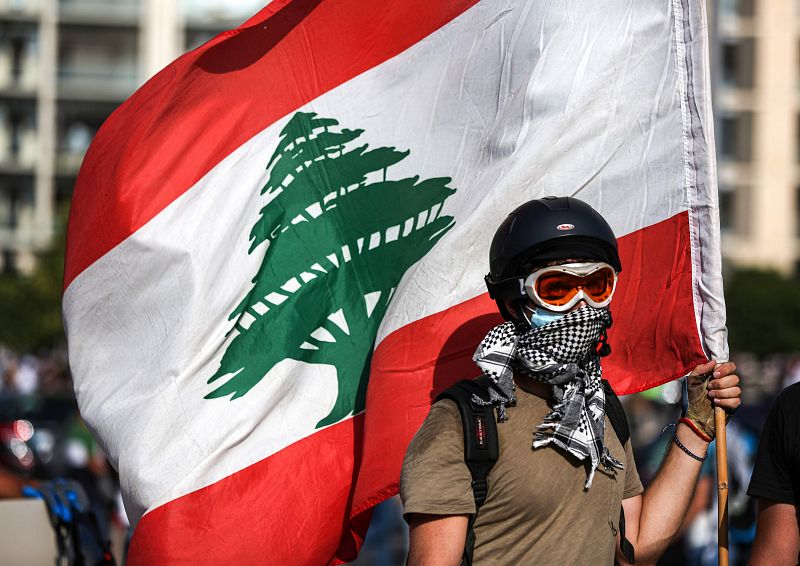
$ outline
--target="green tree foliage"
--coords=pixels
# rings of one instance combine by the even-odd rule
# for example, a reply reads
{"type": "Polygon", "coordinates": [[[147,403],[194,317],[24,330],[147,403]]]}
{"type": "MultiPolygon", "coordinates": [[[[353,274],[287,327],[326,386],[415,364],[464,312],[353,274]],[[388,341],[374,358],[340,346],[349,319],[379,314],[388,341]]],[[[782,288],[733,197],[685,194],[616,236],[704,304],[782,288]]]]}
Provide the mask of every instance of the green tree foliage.
{"type": "Polygon", "coordinates": [[[739,269],[725,278],[725,288],[730,346],[733,350],[750,352],[760,356],[784,352],[800,352],[800,282],[785,277],[774,271],[750,269],[739,269]]]}
{"type": "Polygon", "coordinates": [[[217,371],[208,381],[217,387],[207,398],[229,397],[233,400],[248,393],[275,365],[285,359],[332,365],[337,369],[338,396],[332,412],[317,425],[326,426],[362,409],[373,344],[380,324],[395,289],[406,270],[423,257],[454,223],[453,217],[440,215],[442,203],[456,191],[448,186],[451,178],[389,178],[389,169],[410,155],[393,147],[369,148],[368,144],[356,144],[363,131],[338,128],[338,121],[299,111],[284,127],[276,151],[268,162],[269,177],[261,192],[264,205],[250,235],[249,253],[265,245],[266,254],[250,290],[230,316],[234,335],[217,371]]]}
{"type": "MultiPolygon", "coordinates": [[[[38,254],[36,267],[32,275],[0,274],[0,343],[20,353],[30,353],[62,346],[65,341],[61,313],[61,304],[63,273],[63,262],[65,245],[64,222],[59,222],[55,236],[49,248],[38,254]]],[[[65,218],[65,214],[59,216],[65,218]]]]}

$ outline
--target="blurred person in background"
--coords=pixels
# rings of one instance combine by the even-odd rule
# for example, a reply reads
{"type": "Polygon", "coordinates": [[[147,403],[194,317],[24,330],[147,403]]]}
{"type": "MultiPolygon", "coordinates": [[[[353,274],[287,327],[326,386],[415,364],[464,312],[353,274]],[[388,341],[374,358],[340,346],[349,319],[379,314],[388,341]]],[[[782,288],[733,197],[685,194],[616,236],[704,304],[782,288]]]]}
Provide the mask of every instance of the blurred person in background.
{"type": "Polygon", "coordinates": [[[31,395],[35,393],[39,386],[39,363],[38,359],[30,355],[25,355],[21,359],[15,375],[14,384],[18,393],[22,395],[31,395]]]}
{"type": "Polygon", "coordinates": [[[103,538],[109,538],[109,530],[112,522],[115,518],[115,509],[117,502],[117,492],[116,477],[101,448],[88,429],[80,416],[76,412],[68,426],[64,443],[64,453],[66,467],[65,476],[78,482],[83,488],[89,498],[91,505],[91,509],[97,517],[103,538]]]}
{"type": "MultiPolygon", "coordinates": [[[[86,510],[95,517],[100,538],[104,541],[113,537],[117,557],[121,559],[129,526],[119,503],[119,480],[108,463],[105,455],[79,416],[64,349],[42,350],[36,355],[20,355],[12,350],[0,347],[0,374],[3,385],[0,389],[0,499],[16,499],[22,497],[41,497],[62,484],[85,498],[86,510]]],[[[100,556],[94,528],[82,526],[79,531],[84,552],[96,559],[100,556]]]]}
{"type": "MultiPolygon", "coordinates": [[[[746,494],[746,487],[750,482],[758,445],[757,435],[737,421],[731,421],[726,429],[727,441],[729,491],[728,506],[729,528],[729,563],[733,565],[747,565],[755,535],[756,525],[756,503],[746,494]]],[[[716,442],[709,447],[709,458],[704,464],[695,493],[698,510],[693,520],[685,523],[684,545],[686,550],[686,566],[715,566],[718,562],[718,543],[717,539],[718,503],[716,483],[716,442]]]]}
{"type": "Polygon", "coordinates": [[[351,563],[357,566],[387,566],[404,564],[408,549],[408,530],[402,518],[402,506],[399,496],[394,496],[375,506],[366,537],[357,559],[351,563]]]}
{"type": "Polygon", "coordinates": [[[758,499],[757,530],[750,561],[751,566],[772,566],[795,565],[800,562],[800,453],[800,382],[788,387],[778,395],[763,427],[755,467],[747,494],[758,499]]]}
{"type": "Polygon", "coordinates": [[[787,371],[783,381],[783,387],[784,389],[796,383],[800,383],[800,356],[793,356],[788,363],[787,371]]]}
{"type": "MultiPolygon", "coordinates": [[[[717,529],[716,443],[710,443],[708,456],[702,467],[694,493],[678,536],[659,561],[659,566],[712,566],[718,564],[717,529]]],[[[746,493],[746,486],[749,484],[758,443],[757,435],[747,426],[737,420],[732,420],[727,427],[729,482],[729,558],[732,565],[747,563],[755,533],[755,503],[746,493]]],[[[633,441],[639,440],[642,447],[635,455],[643,485],[648,486],[656,476],[670,441],[668,435],[662,433],[664,426],[673,420],[680,410],[683,388],[679,380],[624,398],[631,425],[633,441]]]]}

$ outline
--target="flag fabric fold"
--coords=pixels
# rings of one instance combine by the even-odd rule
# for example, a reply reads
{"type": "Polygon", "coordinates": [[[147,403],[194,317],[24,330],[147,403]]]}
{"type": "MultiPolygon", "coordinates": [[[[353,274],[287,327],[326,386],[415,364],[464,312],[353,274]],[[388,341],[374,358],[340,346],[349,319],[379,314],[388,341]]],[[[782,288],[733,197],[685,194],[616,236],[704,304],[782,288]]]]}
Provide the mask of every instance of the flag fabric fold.
{"type": "Polygon", "coordinates": [[[389,4],[355,0],[277,0],[239,27],[184,55],[145,84],[107,120],[88,152],[76,183],[70,218],[63,304],[75,388],[82,414],[120,474],[126,511],[136,525],[130,563],[334,563],[354,559],[365,533],[372,505],[396,493],[403,452],[439,390],[479,372],[470,355],[500,315],[482,287],[491,236],[508,212],[526,200],[551,194],[578,196],[602,212],[618,235],[623,269],[612,308],[614,320],[604,374],[620,394],[642,390],[683,375],[708,356],[727,357],[719,264],[719,234],[704,2],[695,0],[574,3],[563,1],[410,0],[389,4]]]}

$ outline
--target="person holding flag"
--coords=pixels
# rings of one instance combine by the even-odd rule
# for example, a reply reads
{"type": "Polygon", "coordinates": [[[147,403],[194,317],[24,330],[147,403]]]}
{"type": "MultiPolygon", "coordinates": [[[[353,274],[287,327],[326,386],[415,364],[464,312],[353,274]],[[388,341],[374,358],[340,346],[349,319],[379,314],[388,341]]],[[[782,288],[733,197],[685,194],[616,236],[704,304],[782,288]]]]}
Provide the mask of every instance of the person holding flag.
{"type": "Polygon", "coordinates": [[[442,395],[413,439],[406,454],[400,483],[405,516],[411,527],[409,564],[500,563],[572,563],[655,562],[677,533],[685,515],[710,442],[715,436],[714,407],[722,407],[730,415],[739,407],[741,391],[733,362],[698,364],[687,377],[689,406],[672,431],[672,442],[655,481],[644,491],[638,476],[621,404],[602,376],[600,358],[610,353],[605,331],[612,325],[610,307],[621,265],[614,233],[602,216],[583,201],[569,197],[546,197],[530,201],[515,209],[498,228],[491,245],[487,287],[506,322],[489,331],[473,357],[484,375],[459,404],[458,385],[442,395]],[[473,456],[496,442],[500,446],[481,474],[474,469],[488,460],[473,456]],[[487,421],[472,415],[489,406],[487,421]],[[497,432],[489,421],[497,413],[497,432]]]}

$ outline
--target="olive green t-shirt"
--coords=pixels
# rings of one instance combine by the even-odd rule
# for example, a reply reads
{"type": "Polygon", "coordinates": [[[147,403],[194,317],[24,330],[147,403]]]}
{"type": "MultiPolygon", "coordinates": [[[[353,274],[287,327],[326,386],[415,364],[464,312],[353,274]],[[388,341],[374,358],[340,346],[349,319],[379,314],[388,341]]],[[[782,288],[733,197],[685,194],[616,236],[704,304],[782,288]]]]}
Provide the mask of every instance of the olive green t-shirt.
{"type": "MultiPolygon", "coordinates": [[[[640,494],[643,490],[628,441],[623,447],[606,417],[605,442],[612,455],[624,465],[624,470],[605,470],[602,464],[596,471],[591,488],[585,489],[587,466],[551,445],[532,450],[533,432],[550,410],[545,399],[516,388],[517,405],[508,409],[508,421],[497,424],[500,450],[499,458],[488,478],[488,494],[474,525],[475,539],[474,564],[613,564],[622,499],[640,494]]],[[[471,514],[475,512],[470,473],[464,461],[463,435],[460,415],[455,402],[444,400],[433,405],[429,415],[409,446],[403,465],[400,490],[406,519],[413,513],[441,515],[471,514]]]]}

